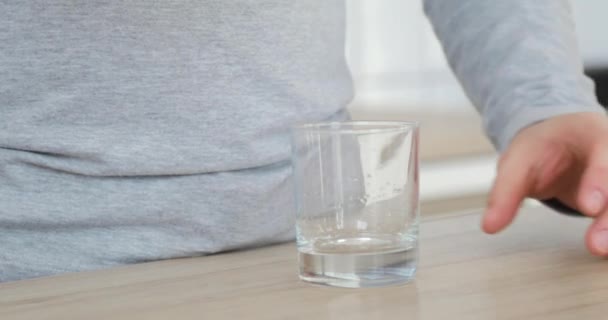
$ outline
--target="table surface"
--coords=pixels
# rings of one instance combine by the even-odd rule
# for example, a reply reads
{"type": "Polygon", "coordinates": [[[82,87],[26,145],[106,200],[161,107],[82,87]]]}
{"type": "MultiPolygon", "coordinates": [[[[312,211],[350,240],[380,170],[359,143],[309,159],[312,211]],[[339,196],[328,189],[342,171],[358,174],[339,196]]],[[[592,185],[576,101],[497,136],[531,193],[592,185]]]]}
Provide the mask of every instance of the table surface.
{"type": "Polygon", "coordinates": [[[0,319],[281,319],[578,319],[608,319],[608,262],[591,256],[585,250],[583,240],[584,230],[591,220],[567,217],[542,209],[525,209],[511,228],[497,236],[484,235],[479,230],[479,214],[460,214],[424,220],[421,227],[421,260],[417,279],[408,285],[373,289],[342,289],[308,285],[299,281],[296,276],[296,254],[294,244],[289,244],[206,257],[156,262],[101,271],[80,273],[4,284],[0,285],[0,319]]]}

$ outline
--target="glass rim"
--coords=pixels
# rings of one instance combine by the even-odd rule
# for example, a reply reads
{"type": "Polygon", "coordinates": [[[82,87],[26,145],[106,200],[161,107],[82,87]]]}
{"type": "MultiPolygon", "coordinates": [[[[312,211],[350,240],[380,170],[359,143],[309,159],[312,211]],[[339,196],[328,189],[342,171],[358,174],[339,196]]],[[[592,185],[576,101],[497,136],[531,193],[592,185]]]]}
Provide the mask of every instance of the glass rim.
{"type": "Polygon", "coordinates": [[[291,127],[292,132],[301,132],[299,131],[326,133],[343,133],[347,134],[352,133],[372,133],[395,132],[402,132],[408,130],[419,128],[419,121],[404,121],[382,120],[350,120],[348,121],[337,121],[315,122],[302,123],[294,125],[291,127]]]}

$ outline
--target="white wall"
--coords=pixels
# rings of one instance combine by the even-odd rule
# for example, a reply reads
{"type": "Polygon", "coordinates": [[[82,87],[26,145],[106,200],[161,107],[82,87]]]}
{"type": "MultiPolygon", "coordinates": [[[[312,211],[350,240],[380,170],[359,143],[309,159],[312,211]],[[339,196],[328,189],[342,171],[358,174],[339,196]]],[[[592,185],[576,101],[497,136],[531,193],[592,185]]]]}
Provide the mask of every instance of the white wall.
{"type": "Polygon", "coordinates": [[[605,18],[608,11],[608,1],[602,0],[571,0],[573,7],[574,14],[577,27],[577,32],[579,40],[579,44],[585,63],[589,67],[597,67],[601,66],[608,69],[608,36],[606,33],[608,30],[608,19],[605,18]]]}
{"type": "Polygon", "coordinates": [[[423,12],[421,0],[347,0],[349,17],[347,55],[354,76],[358,95],[354,107],[360,109],[373,108],[381,113],[394,113],[399,111],[414,112],[420,111],[429,112],[471,112],[470,105],[448,67],[439,44],[423,12]]]}

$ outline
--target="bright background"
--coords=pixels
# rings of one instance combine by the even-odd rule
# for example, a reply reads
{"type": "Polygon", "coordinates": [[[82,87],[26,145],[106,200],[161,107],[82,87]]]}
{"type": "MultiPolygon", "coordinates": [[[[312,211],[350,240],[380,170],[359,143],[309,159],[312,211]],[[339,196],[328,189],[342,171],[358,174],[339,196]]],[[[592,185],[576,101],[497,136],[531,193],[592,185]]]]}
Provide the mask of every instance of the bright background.
{"type": "MultiPolygon", "coordinates": [[[[361,119],[389,119],[418,120],[422,123],[421,154],[422,161],[421,184],[421,197],[423,201],[423,211],[461,210],[482,206],[487,191],[493,179],[496,156],[491,146],[482,133],[480,119],[449,69],[439,44],[422,10],[422,0],[348,0],[348,41],[346,53],[355,79],[357,96],[351,108],[354,117],[361,119]]],[[[581,50],[586,66],[590,68],[608,67],[608,42],[605,33],[608,28],[608,22],[604,16],[608,9],[608,1],[598,0],[573,0],[573,6],[581,50]]]]}

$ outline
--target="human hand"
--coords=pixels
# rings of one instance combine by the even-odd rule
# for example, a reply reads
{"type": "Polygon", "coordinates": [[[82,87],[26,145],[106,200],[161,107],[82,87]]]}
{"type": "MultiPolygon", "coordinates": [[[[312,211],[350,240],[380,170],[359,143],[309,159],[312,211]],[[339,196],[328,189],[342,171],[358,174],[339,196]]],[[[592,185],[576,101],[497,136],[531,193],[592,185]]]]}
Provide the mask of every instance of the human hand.
{"type": "Polygon", "coordinates": [[[527,197],[543,200],[554,198],[594,219],[586,234],[586,245],[591,253],[601,256],[608,256],[608,116],[596,113],[578,113],[555,117],[533,125],[519,132],[499,161],[497,176],[489,198],[488,206],[481,225],[485,232],[496,233],[508,226],[515,216],[523,200],[527,197]]]}

